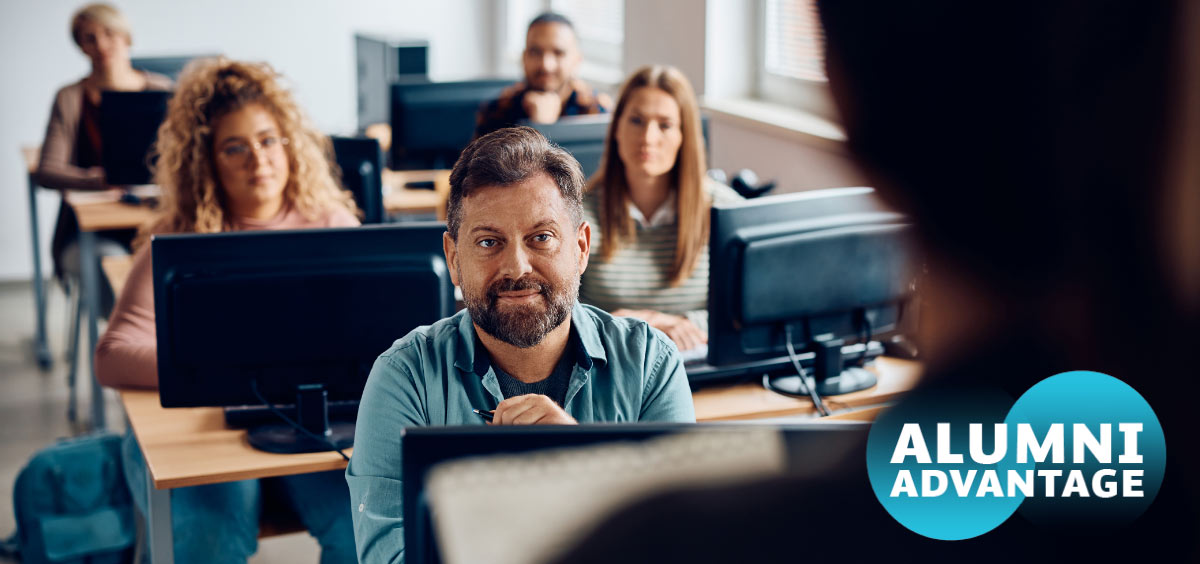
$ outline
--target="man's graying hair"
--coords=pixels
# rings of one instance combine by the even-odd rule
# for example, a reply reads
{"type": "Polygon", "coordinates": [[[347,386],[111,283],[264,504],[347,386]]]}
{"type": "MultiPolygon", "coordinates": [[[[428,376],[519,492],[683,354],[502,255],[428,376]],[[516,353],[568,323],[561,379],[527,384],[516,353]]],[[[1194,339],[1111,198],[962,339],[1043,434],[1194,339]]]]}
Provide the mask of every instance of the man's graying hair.
{"type": "MultiPolygon", "coordinates": [[[[475,189],[487,186],[510,186],[542,173],[547,174],[558,186],[574,226],[578,227],[582,221],[582,201],[584,177],[579,163],[570,153],[551,143],[535,129],[522,126],[501,129],[478,138],[470,143],[462,152],[451,173],[447,216],[449,233],[456,242],[462,221],[463,201],[475,189]]],[[[522,194],[514,193],[512,197],[521,199],[522,194]]]]}

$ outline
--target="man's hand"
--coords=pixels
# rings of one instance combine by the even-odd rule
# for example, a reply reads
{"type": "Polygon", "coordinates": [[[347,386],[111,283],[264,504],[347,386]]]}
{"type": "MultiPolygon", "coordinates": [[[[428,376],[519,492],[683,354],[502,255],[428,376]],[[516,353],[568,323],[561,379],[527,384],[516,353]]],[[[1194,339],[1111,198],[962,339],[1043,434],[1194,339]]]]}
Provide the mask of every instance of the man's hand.
{"type": "Polygon", "coordinates": [[[537,394],[526,394],[505,399],[499,403],[494,413],[491,425],[548,425],[552,424],[565,425],[577,424],[576,420],[568,414],[552,400],[548,396],[537,394]]]}
{"type": "Polygon", "coordinates": [[[701,330],[686,317],[650,310],[617,309],[611,313],[616,316],[634,317],[645,321],[651,326],[664,332],[677,346],[682,351],[692,349],[707,343],[707,334],[701,330]]]}
{"type": "Polygon", "coordinates": [[[553,123],[557,121],[561,113],[563,101],[559,94],[555,92],[529,90],[525,94],[522,101],[523,107],[530,120],[536,123],[553,123]]]}

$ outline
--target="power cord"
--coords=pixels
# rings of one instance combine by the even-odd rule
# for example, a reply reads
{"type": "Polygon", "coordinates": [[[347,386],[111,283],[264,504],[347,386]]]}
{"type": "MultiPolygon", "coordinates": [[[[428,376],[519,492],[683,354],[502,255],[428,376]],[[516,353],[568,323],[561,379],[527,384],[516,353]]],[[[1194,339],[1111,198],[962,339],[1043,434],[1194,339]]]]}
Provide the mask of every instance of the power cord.
{"type": "Polygon", "coordinates": [[[258,391],[256,380],[252,379],[250,383],[252,391],[258,400],[268,409],[273,413],[292,427],[313,440],[323,443],[328,446],[330,450],[335,451],[348,463],[350,458],[328,438],[320,436],[306,429],[277,408],[263,397],[258,391]]]}
{"type": "Polygon", "coordinates": [[[763,386],[769,390],[790,397],[810,397],[820,416],[829,416],[830,412],[817,392],[814,386],[809,386],[807,372],[801,364],[792,344],[792,331],[790,325],[785,324],[785,331],[786,347],[789,354],[789,358],[799,377],[799,384],[800,394],[778,388],[771,380],[770,375],[763,374],[763,386]]]}
{"type": "Polygon", "coordinates": [[[863,330],[861,342],[863,346],[862,351],[857,362],[858,368],[865,368],[868,357],[869,346],[872,333],[872,324],[866,308],[858,310],[860,314],[859,318],[861,321],[860,325],[863,330]]]}

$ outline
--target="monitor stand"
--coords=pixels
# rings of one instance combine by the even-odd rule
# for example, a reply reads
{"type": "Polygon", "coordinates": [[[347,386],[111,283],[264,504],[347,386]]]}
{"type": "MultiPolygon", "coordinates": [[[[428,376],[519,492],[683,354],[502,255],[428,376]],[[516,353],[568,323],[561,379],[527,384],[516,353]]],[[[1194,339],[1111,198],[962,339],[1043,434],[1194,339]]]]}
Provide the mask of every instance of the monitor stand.
{"type": "MultiPolygon", "coordinates": [[[[821,396],[829,396],[845,394],[870,388],[877,384],[877,377],[872,373],[858,366],[844,367],[842,348],[845,341],[839,339],[818,342],[813,345],[814,362],[806,382],[811,386],[815,378],[817,393],[821,396]]],[[[777,376],[771,379],[772,386],[782,393],[794,395],[806,395],[805,391],[800,388],[800,375],[777,376]]]]}
{"type": "Polygon", "coordinates": [[[248,441],[255,448],[272,453],[287,454],[329,451],[348,448],[353,445],[355,425],[349,422],[330,422],[328,416],[327,393],[322,384],[298,385],[296,408],[297,417],[296,426],[284,421],[252,428],[248,432],[248,441]]]}

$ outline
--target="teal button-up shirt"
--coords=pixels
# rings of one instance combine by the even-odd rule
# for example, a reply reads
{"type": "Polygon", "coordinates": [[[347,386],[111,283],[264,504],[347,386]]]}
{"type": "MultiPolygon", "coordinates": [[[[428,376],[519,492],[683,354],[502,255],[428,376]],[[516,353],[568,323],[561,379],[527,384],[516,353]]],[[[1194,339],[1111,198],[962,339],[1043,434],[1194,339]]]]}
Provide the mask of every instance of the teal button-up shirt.
{"type": "MultiPolygon", "coordinates": [[[[432,325],[420,327],[393,344],[374,364],[361,400],[352,459],[346,471],[358,553],[361,562],[400,562],[404,553],[400,430],[409,426],[485,424],[471,409],[494,409],[504,398],[485,351],[476,351],[478,344],[471,319],[466,310],[432,325]]],[[[571,320],[576,359],[566,393],[564,410],[579,422],[695,422],[691,392],[676,346],[661,332],[636,319],[616,317],[591,306],[575,304],[571,320]]]]}

